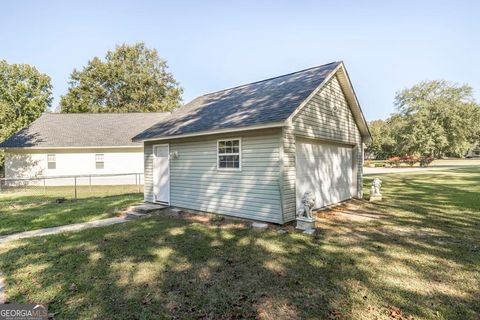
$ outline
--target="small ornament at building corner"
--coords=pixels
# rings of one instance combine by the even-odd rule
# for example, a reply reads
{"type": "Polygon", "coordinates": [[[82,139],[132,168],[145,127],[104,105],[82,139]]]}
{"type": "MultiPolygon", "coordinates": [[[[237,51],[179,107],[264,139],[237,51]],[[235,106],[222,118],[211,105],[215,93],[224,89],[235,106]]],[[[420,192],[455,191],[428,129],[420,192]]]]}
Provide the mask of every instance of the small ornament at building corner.
{"type": "Polygon", "coordinates": [[[382,182],[383,181],[378,178],[374,178],[372,185],[370,189],[370,201],[375,201],[382,200],[382,195],[380,191],[382,183],[382,182]]]}
{"type": "Polygon", "coordinates": [[[297,211],[297,218],[300,217],[308,218],[309,219],[313,219],[312,212],[312,210],[315,204],[316,199],[314,194],[312,192],[308,191],[306,192],[305,192],[302,198],[302,202],[297,211]]]}
{"type": "Polygon", "coordinates": [[[296,228],[302,230],[306,233],[312,234],[315,229],[315,219],[313,218],[312,211],[315,205],[316,198],[313,192],[308,191],[303,195],[301,203],[296,213],[296,228]]]}

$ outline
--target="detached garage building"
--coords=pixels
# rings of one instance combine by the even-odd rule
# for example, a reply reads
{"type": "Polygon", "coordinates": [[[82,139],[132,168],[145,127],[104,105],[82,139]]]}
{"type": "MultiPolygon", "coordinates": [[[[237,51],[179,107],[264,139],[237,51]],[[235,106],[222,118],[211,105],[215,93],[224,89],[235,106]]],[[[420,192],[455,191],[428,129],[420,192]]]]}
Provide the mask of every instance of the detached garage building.
{"type": "Polygon", "coordinates": [[[205,95],[197,98],[135,137],[133,141],[143,141],[145,157],[145,201],[163,203],[173,206],[283,224],[296,218],[295,213],[305,191],[315,192],[317,208],[352,198],[362,198],[362,178],[363,144],[371,139],[368,128],[343,63],[335,62],[329,64],[205,95]]]}

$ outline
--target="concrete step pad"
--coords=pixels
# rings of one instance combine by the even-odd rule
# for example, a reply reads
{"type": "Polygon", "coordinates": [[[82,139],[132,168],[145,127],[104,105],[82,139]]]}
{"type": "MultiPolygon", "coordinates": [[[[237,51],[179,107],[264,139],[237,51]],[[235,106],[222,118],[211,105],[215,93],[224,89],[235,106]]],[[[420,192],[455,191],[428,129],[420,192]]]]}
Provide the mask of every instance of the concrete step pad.
{"type": "Polygon", "coordinates": [[[152,213],[166,208],[169,207],[165,205],[146,203],[142,204],[129,207],[127,211],[128,213],[133,212],[143,214],[147,214],[152,213]]]}
{"type": "Polygon", "coordinates": [[[251,225],[253,229],[260,230],[266,230],[268,228],[268,224],[265,223],[255,222],[253,223],[251,224],[253,225],[251,225]]]}
{"type": "Polygon", "coordinates": [[[133,212],[128,212],[126,215],[126,219],[129,220],[134,220],[144,218],[150,217],[152,215],[148,214],[147,214],[135,212],[131,211],[133,212]]]}

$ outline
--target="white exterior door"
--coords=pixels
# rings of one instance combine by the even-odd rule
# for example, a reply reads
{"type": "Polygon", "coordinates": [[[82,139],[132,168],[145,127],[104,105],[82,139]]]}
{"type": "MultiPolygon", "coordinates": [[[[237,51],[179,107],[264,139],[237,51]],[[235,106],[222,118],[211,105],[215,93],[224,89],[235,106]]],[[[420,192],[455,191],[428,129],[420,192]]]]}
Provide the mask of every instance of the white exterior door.
{"type": "Polygon", "coordinates": [[[153,180],[154,202],[170,203],[170,187],[169,152],[169,145],[153,145],[153,180]]]}
{"type": "Polygon", "coordinates": [[[301,140],[297,139],[296,146],[296,202],[298,207],[305,192],[310,191],[314,193],[316,197],[316,201],[315,208],[320,208],[335,203],[352,198],[356,188],[353,177],[353,149],[349,146],[333,144],[311,140],[301,140]]]}

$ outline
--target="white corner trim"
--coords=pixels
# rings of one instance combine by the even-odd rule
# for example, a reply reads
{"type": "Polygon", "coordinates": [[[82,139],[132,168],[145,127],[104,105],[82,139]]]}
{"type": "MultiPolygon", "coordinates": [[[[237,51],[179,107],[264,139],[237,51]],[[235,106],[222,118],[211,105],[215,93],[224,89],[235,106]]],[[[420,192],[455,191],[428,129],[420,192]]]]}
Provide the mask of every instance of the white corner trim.
{"type": "MultiPolygon", "coordinates": [[[[365,142],[370,142],[372,139],[372,137],[368,127],[368,124],[365,118],[357,96],[354,89],[347,71],[344,66],[341,70],[343,74],[343,77],[347,83],[346,88],[342,85],[342,81],[339,79],[340,84],[343,89],[346,89],[350,92],[344,93],[350,106],[350,100],[355,108],[360,119],[359,119],[364,126],[365,133],[362,136],[365,142]]],[[[355,110],[352,110],[355,120],[357,120],[355,116],[355,110]]],[[[361,133],[363,132],[359,127],[361,133]]]]}

